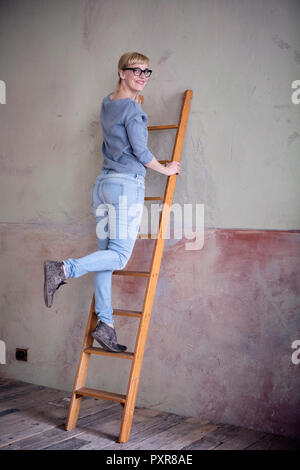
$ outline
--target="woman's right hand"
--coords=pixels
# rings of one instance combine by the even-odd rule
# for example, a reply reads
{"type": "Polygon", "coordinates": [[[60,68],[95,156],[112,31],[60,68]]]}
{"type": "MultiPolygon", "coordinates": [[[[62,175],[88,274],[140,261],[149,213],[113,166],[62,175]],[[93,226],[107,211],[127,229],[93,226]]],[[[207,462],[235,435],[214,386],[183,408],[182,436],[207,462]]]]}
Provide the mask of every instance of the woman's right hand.
{"type": "Polygon", "coordinates": [[[175,161],[171,161],[173,162],[168,163],[165,165],[166,171],[167,176],[170,176],[175,174],[179,174],[180,172],[181,167],[180,166],[180,162],[175,161]]]}
{"type": "Polygon", "coordinates": [[[163,174],[169,176],[180,173],[180,162],[174,161],[172,161],[166,164],[162,164],[153,156],[152,160],[149,163],[145,164],[146,167],[163,174]]]}

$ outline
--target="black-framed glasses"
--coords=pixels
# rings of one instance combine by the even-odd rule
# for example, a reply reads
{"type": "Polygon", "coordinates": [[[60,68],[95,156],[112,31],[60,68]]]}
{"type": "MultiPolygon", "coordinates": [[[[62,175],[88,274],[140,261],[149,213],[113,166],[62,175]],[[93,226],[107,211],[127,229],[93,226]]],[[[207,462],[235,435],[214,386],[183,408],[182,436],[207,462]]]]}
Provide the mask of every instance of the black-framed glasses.
{"type": "Polygon", "coordinates": [[[143,72],[146,78],[149,78],[152,73],[152,70],[148,69],[143,70],[138,67],[134,68],[126,67],[121,69],[124,70],[132,70],[135,76],[139,76],[140,77],[143,72]]]}

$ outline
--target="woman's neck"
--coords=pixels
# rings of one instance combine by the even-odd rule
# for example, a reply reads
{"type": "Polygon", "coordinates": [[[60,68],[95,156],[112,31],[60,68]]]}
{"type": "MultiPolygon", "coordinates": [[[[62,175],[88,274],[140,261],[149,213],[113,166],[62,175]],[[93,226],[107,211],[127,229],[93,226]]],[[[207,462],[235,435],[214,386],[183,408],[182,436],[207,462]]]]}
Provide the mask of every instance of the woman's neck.
{"type": "Polygon", "coordinates": [[[110,96],[112,100],[130,98],[138,102],[138,92],[129,90],[130,89],[125,89],[121,86],[115,90],[110,96]]]}

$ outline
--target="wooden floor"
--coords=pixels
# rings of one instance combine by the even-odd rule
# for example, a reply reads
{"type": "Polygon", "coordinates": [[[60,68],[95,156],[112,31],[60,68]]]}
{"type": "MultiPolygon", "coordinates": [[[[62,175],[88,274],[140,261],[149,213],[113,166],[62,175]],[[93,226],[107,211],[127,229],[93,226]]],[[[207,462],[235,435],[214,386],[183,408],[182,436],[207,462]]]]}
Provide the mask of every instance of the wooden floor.
{"type": "Polygon", "coordinates": [[[128,442],[121,444],[117,442],[123,409],[121,405],[116,403],[89,398],[83,398],[77,428],[69,432],[64,429],[71,394],[63,391],[9,379],[0,379],[0,450],[39,449],[76,449],[80,450],[93,449],[120,450],[126,449],[179,450],[188,450],[253,449],[257,450],[270,449],[300,449],[300,441],[230,425],[214,424],[194,418],[188,418],[156,410],[136,407],[130,438],[128,442]]]}

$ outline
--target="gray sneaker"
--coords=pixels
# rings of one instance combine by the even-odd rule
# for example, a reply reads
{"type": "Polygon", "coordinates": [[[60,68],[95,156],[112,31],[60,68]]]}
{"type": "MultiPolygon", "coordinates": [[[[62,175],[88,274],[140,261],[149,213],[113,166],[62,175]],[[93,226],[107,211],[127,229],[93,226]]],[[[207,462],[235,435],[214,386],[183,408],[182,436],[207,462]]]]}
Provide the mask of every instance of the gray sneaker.
{"type": "Polygon", "coordinates": [[[118,344],[115,329],[111,327],[105,323],[100,320],[97,325],[96,329],[91,333],[92,337],[103,347],[103,349],[107,350],[111,352],[124,352],[127,348],[126,346],[118,344]]]}
{"type": "Polygon", "coordinates": [[[46,260],[44,263],[44,298],[46,306],[50,308],[53,303],[53,298],[56,291],[61,285],[66,284],[65,280],[66,278],[63,267],[63,262],[46,260]]]}

